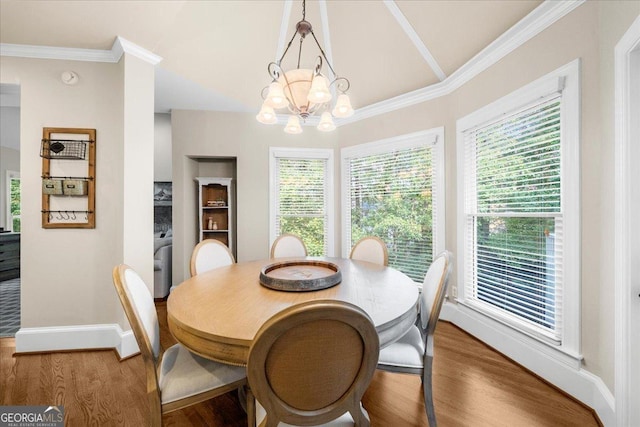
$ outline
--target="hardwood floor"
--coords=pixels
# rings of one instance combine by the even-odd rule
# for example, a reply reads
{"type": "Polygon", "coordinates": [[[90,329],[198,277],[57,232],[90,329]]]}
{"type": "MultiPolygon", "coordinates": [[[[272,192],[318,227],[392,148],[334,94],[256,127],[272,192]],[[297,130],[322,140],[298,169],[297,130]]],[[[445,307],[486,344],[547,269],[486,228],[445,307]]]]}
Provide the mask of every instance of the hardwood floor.
{"type": "MultiPolygon", "coordinates": [[[[440,426],[506,427],[545,426],[574,426],[587,427],[600,425],[591,410],[565,395],[451,324],[441,321],[436,332],[436,352],[434,364],[434,389],[436,412],[440,426]]],[[[144,367],[140,355],[120,362],[112,350],[21,355],[15,356],[15,340],[3,337],[0,341],[0,405],[65,405],[65,426],[139,426],[148,423],[148,405],[145,393],[144,367]]],[[[372,427],[427,426],[420,380],[417,376],[395,374],[378,371],[362,401],[370,416],[372,427]]],[[[245,415],[234,392],[162,417],[165,426],[247,426],[245,415]]],[[[161,345],[166,348],[175,342],[167,330],[165,302],[157,304],[161,328],[161,345]]]]}

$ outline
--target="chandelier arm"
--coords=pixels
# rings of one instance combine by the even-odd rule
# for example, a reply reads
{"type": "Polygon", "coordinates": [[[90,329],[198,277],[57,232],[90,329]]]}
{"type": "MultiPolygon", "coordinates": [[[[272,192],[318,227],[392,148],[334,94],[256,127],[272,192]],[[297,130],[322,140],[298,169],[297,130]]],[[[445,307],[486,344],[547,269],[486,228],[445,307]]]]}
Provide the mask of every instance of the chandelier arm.
{"type": "Polygon", "coordinates": [[[273,78],[275,82],[278,78],[279,78],[282,73],[283,76],[284,72],[284,71],[279,64],[275,62],[272,62],[268,64],[268,72],[273,78]]]}
{"type": "Polygon", "coordinates": [[[316,44],[321,53],[322,57],[323,57],[334,76],[334,79],[337,74],[333,68],[324,51],[318,41],[312,29],[310,31],[316,44]]]}
{"type": "Polygon", "coordinates": [[[262,90],[261,92],[261,96],[263,100],[266,100],[268,95],[269,86],[265,86],[262,90]]]}
{"type": "Polygon", "coordinates": [[[336,89],[340,91],[340,92],[344,94],[345,93],[349,90],[350,86],[350,82],[347,78],[343,77],[336,77],[329,85],[329,86],[336,85],[336,89]]]}

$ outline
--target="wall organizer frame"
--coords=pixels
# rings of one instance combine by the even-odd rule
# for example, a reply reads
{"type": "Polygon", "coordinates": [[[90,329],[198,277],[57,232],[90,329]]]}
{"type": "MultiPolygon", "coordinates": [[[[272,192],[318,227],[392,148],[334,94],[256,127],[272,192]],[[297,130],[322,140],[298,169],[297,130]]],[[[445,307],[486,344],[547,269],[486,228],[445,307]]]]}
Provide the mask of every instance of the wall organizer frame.
{"type": "Polygon", "coordinates": [[[96,156],[96,129],[68,128],[43,128],[40,155],[42,159],[42,227],[46,229],[61,228],[95,228],[95,178],[96,156]]]}

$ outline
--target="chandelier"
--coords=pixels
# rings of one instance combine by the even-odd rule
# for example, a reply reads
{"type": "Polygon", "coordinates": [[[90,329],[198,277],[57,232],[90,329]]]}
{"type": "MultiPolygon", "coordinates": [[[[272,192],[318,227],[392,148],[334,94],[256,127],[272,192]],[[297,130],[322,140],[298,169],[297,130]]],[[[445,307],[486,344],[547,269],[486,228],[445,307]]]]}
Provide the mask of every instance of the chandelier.
{"type": "Polygon", "coordinates": [[[260,111],[256,117],[259,122],[265,124],[273,124],[278,121],[275,110],[287,108],[290,113],[287,124],[284,129],[286,133],[297,134],[303,131],[299,120],[305,121],[309,117],[317,113],[321,115],[317,128],[322,131],[331,131],[336,128],[332,117],[343,118],[351,116],[354,112],[347,94],[350,84],[347,78],[338,77],[318,41],[309,22],[305,20],[305,0],[303,0],[302,11],[302,20],[297,23],[295,31],[281,57],[275,62],[268,63],[268,72],[272,79],[271,83],[262,90],[263,103],[260,111]],[[300,62],[304,40],[310,33],[321,55],[317,56],[316,63],[314,69],[300,68],[300,62]],[[296,37],[299,36],[299,48],[296,68],[285,72],[281,66],[283,60],[296,37]],[[334,78],[331,82],[321,71],[324,59],[334,78]],[[331,112],[331,101],[333,97],[330,89],[333,85],[339,94],[331,112]]]}

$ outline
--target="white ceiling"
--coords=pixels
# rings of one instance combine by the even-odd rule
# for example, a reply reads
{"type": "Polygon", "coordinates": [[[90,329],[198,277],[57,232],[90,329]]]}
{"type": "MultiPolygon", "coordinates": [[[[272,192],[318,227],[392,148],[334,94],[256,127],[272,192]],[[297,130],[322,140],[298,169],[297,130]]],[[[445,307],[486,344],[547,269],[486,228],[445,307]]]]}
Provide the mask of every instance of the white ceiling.
{"type": "MultiPolygon", "coordinates": [[[[189,109],[257,112],[261,103],[260,91],[271,81],[267,71],[268,63],[275,60],[293,34],[296,22],[302,18],[302,1],[263,0],[231,1],[44,1],[1,0],[0,5],[0,40],[5,55],[8,46],[25,45],[109,51],[118,36],[163,58],[156,68],[156,110],[189,109]]],[[[490,51],[518,28],[519,34],[545,15],[541,10],[555,2],[536,0],[471,0],[449,1],[385,0],[307,0],[306,16],[337,73],[349,79],[351,84],[350,95],[355,110],[370,108],[395,97],[442,86],[490,51]]],[[[303,67],[312,68],[318,51],[311,39],[303,45],[303,67]]],[[[297,38],[284,61],[285,68],[293,63],[297,52],[297,38]]]]}

